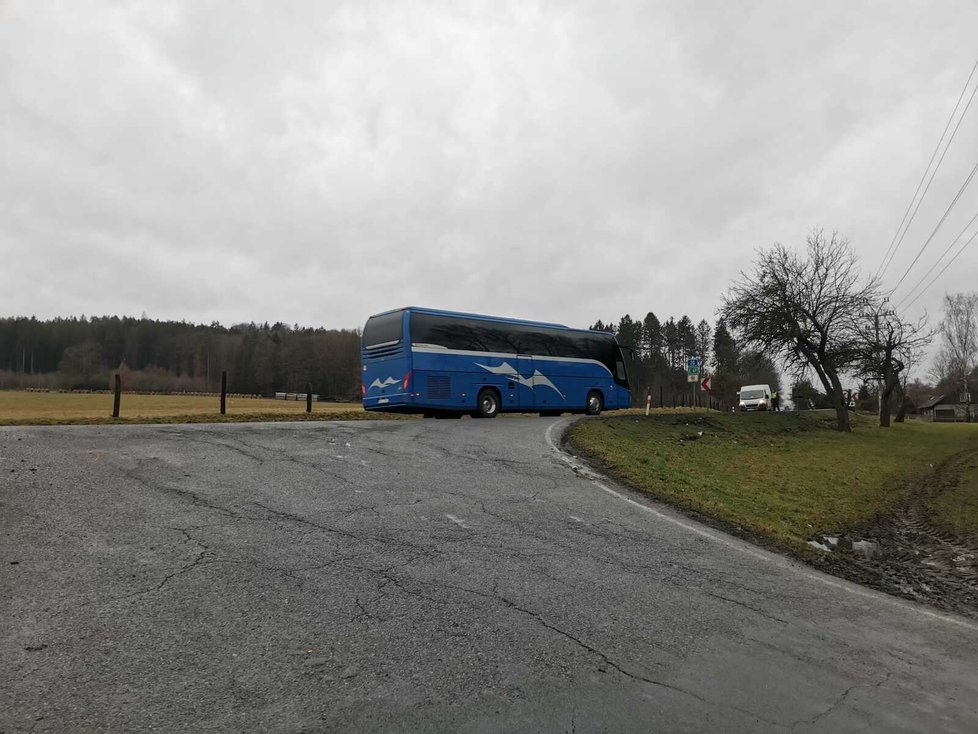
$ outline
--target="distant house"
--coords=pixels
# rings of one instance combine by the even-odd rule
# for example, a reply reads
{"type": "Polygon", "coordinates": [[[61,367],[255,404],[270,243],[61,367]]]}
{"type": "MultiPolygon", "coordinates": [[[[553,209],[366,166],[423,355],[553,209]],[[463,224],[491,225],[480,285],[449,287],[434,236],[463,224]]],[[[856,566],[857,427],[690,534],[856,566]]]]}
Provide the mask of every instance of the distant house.
{"type": "Polygon", "coordinates": [[[954,422],[965,421],[967,405],[962,401],[960,393],[954,392],[935,396],[923,402],[919,408],[919,412],[922,417],[936,422],[954,422]]]}

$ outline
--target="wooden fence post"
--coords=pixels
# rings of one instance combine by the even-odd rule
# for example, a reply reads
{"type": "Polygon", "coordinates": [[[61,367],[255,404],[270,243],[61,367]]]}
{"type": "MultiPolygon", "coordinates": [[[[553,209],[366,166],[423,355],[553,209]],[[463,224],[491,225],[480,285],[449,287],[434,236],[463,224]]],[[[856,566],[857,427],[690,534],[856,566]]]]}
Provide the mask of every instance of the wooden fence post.
{"type": "Polygon", "coordinates": [[[311,383],[307,383],[306,406],[306,412],[307,414],[312,412],[312,392],[311,383]]]}
{"type": "Polygon", "coordinates": [[[112,418],[118,418],[120,414],[121,394],[121,377],[117,372],[114,377],[114,397],[112,418]]]}
{"type": "Polygon", "coordinates": [[[220,414],[225,416],[226,412],[227,377],[227,372],[222,370],[221,385],[220,408],[220,414]]]}

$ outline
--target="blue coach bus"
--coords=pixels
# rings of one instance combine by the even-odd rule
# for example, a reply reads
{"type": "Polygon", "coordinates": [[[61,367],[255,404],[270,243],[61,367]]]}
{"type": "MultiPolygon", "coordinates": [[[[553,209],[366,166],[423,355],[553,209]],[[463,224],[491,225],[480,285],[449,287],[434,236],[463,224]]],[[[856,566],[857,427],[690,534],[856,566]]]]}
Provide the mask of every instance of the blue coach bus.
{"type": "Polygon", "coordinates": [[[584,412],[595,415],[604,410],[630,407],[630,392],[623,353],[612,333],[573,329],[562,325],[411,307],[381,313],[369,318],[363,330],[361,348],[363,405],[366,410],[418,413],[436,417],[494,417],[501,412],[538,412],[543,415],[556,415],[565,412],[584,412]]]}

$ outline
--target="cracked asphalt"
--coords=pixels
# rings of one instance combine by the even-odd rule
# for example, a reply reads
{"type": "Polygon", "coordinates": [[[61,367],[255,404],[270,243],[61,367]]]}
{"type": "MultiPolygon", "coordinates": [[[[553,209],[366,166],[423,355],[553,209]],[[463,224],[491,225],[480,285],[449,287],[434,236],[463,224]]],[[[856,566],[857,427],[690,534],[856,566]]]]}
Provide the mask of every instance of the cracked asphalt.
{"type": "Polygon", "coordinates": [[[162,730],[630,732],[634,731],[978,731],[978,626],[826,576],[701,526],[571,464],[545,440],[553,419],[162,426],[0,428],[0,731],[162,730]]]}

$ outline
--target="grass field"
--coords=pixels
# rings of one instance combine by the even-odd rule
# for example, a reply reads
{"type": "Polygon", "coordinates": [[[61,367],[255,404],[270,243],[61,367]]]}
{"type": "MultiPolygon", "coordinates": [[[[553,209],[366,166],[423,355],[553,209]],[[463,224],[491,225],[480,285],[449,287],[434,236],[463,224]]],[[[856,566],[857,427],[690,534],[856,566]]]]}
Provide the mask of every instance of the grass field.
{"type": "Polygon", "coordinates": [[[155,395],[122,394],[121,399],[120,421],[114,421],[111,417],[113,398],[112,394],[0,391],[0,425],[53,424],[131,422],[172,422],[351,419],[378,417],[374,414],[367,414],[358,403],[313,403],[313,414],[306,415],[304,401],[297,402],[257,398],[227,398],[227,416],[220,416],[218,396],[155,395]]]}
{"type": "MultiPolygon", "coordinates": [[[[833,431],[834,413],[731,414],[707,413],[696,415],[627,415],[577,423],[568,435],[571,447],[617,477],[672,504],[697,512],[754,535],[799,548],[817,532],[836,532],[855,525],[884,511],[904,496],[909,478],[924,473],[945,458],[966,449],[978,449],[978,425],[911,422],[880,430],[870,416],[856,420],[851,435],[833,431]]],[[[978,527],[978,468],[964,476],[959,492],[943,494],[944,512],[965,526],[978,527]],[[970,506],[970,515],[960,511],[970,506]]]]}

